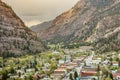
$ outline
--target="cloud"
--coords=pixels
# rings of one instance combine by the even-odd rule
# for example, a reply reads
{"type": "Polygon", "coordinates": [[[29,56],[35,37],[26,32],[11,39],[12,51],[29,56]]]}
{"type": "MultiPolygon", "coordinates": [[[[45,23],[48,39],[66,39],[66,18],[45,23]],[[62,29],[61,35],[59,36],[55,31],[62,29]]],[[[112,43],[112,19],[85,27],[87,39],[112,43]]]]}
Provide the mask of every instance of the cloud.
{"type": "Polygon", "coordinates": [[[32,20],[30,21],[25,21],[27,27],[30,27],[34,25],[42,23],[38,20],[32,20]]]}
{"type": "Polygon", "coordinates": [[[35,20],[39,20],[41,22],[48,21],[55,18],[57,16],[63,12],[67,11],[69,9],[75,5],[79,0],[1,0],[3,1],[10,5],[11,7],[12,5],[12,7],[18,15],[18,17],[19,15],[26,24],[29,24],[25,22],[29,22],[28,21],[30,22],[35,20]]]}

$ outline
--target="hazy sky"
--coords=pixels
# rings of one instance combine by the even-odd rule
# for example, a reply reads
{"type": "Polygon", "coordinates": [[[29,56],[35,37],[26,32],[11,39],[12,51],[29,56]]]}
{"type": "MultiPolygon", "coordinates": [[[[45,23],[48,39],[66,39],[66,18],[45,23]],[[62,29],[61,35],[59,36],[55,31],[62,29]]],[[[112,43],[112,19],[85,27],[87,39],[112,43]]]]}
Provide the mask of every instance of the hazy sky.
{"type": "Polygon", "coordinates": [[[51,20],[55,18],[57,16],[63,12],[67,11],[69,9],[75,5],[79,0],[1,0],[3,1],[10,5],[20,18],[24,21],[27,26],[30,26],[35,25],[42,22],[51,20]]]}

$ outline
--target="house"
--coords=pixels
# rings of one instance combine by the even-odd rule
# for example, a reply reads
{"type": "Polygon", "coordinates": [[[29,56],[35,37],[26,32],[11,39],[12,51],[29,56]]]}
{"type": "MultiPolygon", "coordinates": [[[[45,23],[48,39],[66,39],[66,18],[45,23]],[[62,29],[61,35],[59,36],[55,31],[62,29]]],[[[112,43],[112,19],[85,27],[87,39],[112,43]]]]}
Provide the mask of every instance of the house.
{"type": "Polygon", "coordinates": [[[0,71],[2,71],[2,68],[0,68],[0,71]]]}
{"type": "Polygon", "coordinates": [[[59,54],[59,52],[57,51],[53,51],[52,54],[59,54]]]}
{"type": "Polygon", "coordinates": [[[17,75],[10,75],[10,78],[15,78],[15,79],[20,77],[17,75]]]}
{"type": "Polygon", "coordinates": [[[114,61],[113,63],[112,61],[112,66],[115,67],[117,67],[118,69],[119,65],[118,62],[114,61]]]}
{"type": "Polygon", "coordinates": [[[67,70],[65,69],[59,68],[55,70],[54,69],[54,74],[59,75],[63,75],[67,73],[67,70]]]}
{"type": "Polygon", "coordinates": [[[27,74],[28,73],[33,72],[35,72],[35,71],[34,67],[32,70],[32,68],[30,69],[26,69],[27,74]]]}
{"type": "Polygon", "coordinates": [[[94,58],[96,57],[92,58],[92,62],[90,63],[95,64],[97,65],[101,63],[101,58],[94,58]]]}
{"type": "Polygon", "coordinates": [[[67,64],[67,66],[76,67],[78,66],[78,64],[74,62],[71,62],[67,64]]]}
{"type": "Polygon", "coordinates": [[[120,57],[120,54],[117,55],[120,57]]]}
{"type": "Polygon", "coordinates": [[[45,67],[49,67],[51,65],[49,63],[45,63],[44,65],[45,67]]]}
{"type": "Polygon", "coordinates": [[[109,64],[110,62],[110,61],[106,59],[106,60],[103,61],[102,64],[109,64]]]}
{"type": "Polygon", "coordinates": [[[2,80],[2,75],[0,75],[0,80],[2,80]]]}
{"type": "Polygon", "coordinates": [[[85,67],[85,68],[81,70],[80,75],[81,79],[79,80],[92,80],[93,78],[97,79],[97,76],[94,75],[97,75],[97,68],[89,67],[85,67]]]}
{"type": "Polygon", "coordinates": [[[81,71],[81,75],[80,73],[81,77],[91,76],[93,76],[98,73],[95,71],[90,70],[88,71],[81,71]]]}
{"type": "Polygon", "coordinates": [[[65,69],[59,68],[55,70],[54,70],[53,74],[51,76],[54,80],[58,80],[65,76],[67,74],[67,70],[65,69]]]}
{"type": "Polygon", "coordinates": [[[113,77],[113,80],[120,80],[120,70],[119,70],[114,73],[112,73],[113,77]]]}
{"type": "Polygon", "coordinates": [[[73,61],[71,62],[77,63],[81,63],[83,59],[81,58],[76,58],[78,59],[73,59],[73,61]]]}
{"type": "Polygon", "coordinates": [[[95,80],[93,79],[97,80],[99,79],[95,76],[89,76],[87,77],[80,77],[80,80],[95,80]]]}
{"type": "Polygon", "coordinates": [[[65,63],[71,62],[71,58],[70,55],[65,55],[65,63]]]}
{"type": "Polygon", "coordinates": [[[72,66],[67,66],[67,71],[69,72],[74,70],[74,67],[72,66]]]}
{"type": "Polygon", "coordinates": [[[58,62],[58,66],[60,66],[60,65],[65,63],[65,61],[63,60],[59,60],[58,62]]]}
{"type": "Polygon", "coordinates": [[[113,80],[120,80],[120,74],[115,73],[114,75],[113,73],[113,80]]]}
{"type": "Polygon", "coordinates": [[[33,75],[31,76],[36,80],[40,80],[38,79],[42,80],[47,76],[44,74],[39,74],[39,72],[37,72],[33,75]]]}
{"type": "Polygon", "coordinates": [[[67,69],[67,66],[65,65],[63,65],[57,68],[61,69],[67,69]]]}
{"type": "Polygon", "coordinates": [[[74,68],[73,64],[72,66],[67,64],[63,64],[57,68],[62,69],[67,69],[68,72],[72,71],[74,68]]]}
{"type": "Polygon", "coordinates": [[[51,79],[46,77],[42,79],[39,80],[53,80],[51,79]]]}
{"type": "Polygon", "coordinates": [[[26,73],[25,72],[21,70],[16,70],[17,74],[21,73],[22,74],[26,73]]]}
{"type": "Polygon", "coordinates": [[[76,67],[75,69],[77,72],[79,76],[80,74],[81,69],[82,71],[82,66],[78,67],[76,67]]]}

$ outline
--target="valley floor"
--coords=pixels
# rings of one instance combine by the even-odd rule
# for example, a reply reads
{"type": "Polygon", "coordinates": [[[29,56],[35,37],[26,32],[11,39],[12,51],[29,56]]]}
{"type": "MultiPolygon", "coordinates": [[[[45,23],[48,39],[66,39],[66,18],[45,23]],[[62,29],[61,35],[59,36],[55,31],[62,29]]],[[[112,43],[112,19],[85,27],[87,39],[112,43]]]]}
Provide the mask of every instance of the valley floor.
{"type": "Polygon", "coordinates": [[[0,80],[119,80],[120,78],[120,58],[119,60],[120,55],[119,52],[111,52],[103,54],[95,54],[95,52],[90,49],[83,50],[83,48],[80,48],[76,49],[68,49],[52,50],[42,53],[34,55],[28,55],[21,57],[17,58],[13,58],[3,59],[1,56],[0,61],[0,80]]]}

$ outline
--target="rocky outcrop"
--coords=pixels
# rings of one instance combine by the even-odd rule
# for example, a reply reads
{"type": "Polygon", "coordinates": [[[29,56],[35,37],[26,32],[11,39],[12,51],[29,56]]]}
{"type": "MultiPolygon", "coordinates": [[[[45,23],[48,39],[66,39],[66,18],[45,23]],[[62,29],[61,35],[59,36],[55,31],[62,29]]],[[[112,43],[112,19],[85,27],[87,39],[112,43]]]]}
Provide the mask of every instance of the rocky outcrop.
{"type": "MultiPolygon", "coordinates": [[[[80,0],[73,8],[57,17],[56,18],[53,22],[53,23],[50,28],[49,28],[46,30],[42,32],[41,33],[40,35],[43,40],[47,40],[56,39],[59,37],[62,40],[58,39],[58,43],[60,40],[60,42],[64,40],[60,37],[64,37],[64,39],[67,39],[63,41],[73,40],[77,38],[80,38],[77,40],[84,40],[88,41],[86,40],[94,33],[94,29],[98,26],[97,25],[101,19],[108,17],[106,16],[111,16],[117,14],[119,14],[120,2],[119,0],[80,0]]],[[[89,40],[92,41],[94,40],[89,40]]]]}
{"type": "Polygon", "coordinates": [[[91,42],[96,44],[94,45],[98,50],[98,48],[103,51],[105,51],[105,49],[104,49],[107,44],[108,48],[107,46],[108,51],[112,50],[119,49],[120,45],[119,46],[120,41],[119,39],[120,37],[118,33],[120,32],[120,0],[80,0],[75,6],[66,12],[60,15],[54,20],[52,25],[48,29],[43,31],[40,34],[40,38],[41,36],[42,40],[53,42],[78,42],[76,43],[85,42],[91,42]],[[106,40],[104,41],[102,43],[102,40],[106,40]],[[103,48],[101,48],[102,46],[103,48]],[[116,38],[113,38],[114,37],[116,38]],[[117,47],[114,47],[115,46],[117,47]],[[115,48],[112,48],[113,47],[115,48]]]}
{"type": "Polygon", "coordinates": [[[25,54],[29,54],[38,53],[45,50],[44,47],[44,46],[41,42],[39,38],[37,37],[36,33],[33,32],[25,26],[21,19],[17,16],[11,8],[0,0],[0,56],[8,57],[11,56],[17,56],[25,54]]]}
{"type": "Polygon", "coordinates": [[[97,38],[98,38],[98,39],[94,42],[93,46],[95,46],[96,51],[100,53],[103,52],[107,52],[113,50],[117,50],[115,51],[120,50],[120,15],[116,15],[114,16],[110,16],[106,18],[105,19],[100,21],[97,27],[99,29],[95,29],[98,31],[95,31],[94,35],[95,34],[93,38],[97,37],[97,38]],[[100,36],[99,39],[98,37],[98,36],[100,36]]]}

